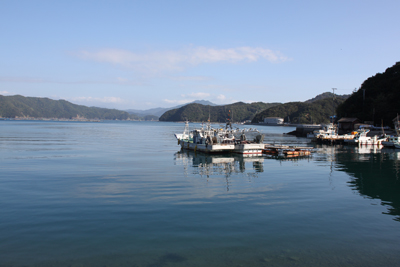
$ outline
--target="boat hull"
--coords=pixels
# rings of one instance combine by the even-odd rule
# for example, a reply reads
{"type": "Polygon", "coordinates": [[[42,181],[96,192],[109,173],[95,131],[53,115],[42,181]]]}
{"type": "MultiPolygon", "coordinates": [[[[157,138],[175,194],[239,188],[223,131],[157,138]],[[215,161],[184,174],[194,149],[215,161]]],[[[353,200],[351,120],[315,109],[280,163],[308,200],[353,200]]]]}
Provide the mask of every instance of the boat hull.
{"type": "Polygon", "coordinates": [[[265,147],[265,145],[263,144],[236,144],[235,146],[234,153],[243,154],[258,154],[262,155],[262,152],[265,147]]]}
{"type": "Polygon", "coordinates": [[[182,149],[185,149],[207,153],[224,153],[231,152],[234,150],[235,146],[234,144],[214,144],[210,145],[206,144],[198,144],[191,142],[183,141],[181,140],[180,144],[182,149]]]}
{"type": "Polygon", "coordinates": [[[182,149],[185,149],[207,153],[226,153],[249,154],[256,154],[261,155],[264,148],[264,144],[233,144],[235,143],[227,144],[211,144],[213,145],[207,144],[197,144],[192,142],[182,141],[181,139],[180,144],[182,149]]]}

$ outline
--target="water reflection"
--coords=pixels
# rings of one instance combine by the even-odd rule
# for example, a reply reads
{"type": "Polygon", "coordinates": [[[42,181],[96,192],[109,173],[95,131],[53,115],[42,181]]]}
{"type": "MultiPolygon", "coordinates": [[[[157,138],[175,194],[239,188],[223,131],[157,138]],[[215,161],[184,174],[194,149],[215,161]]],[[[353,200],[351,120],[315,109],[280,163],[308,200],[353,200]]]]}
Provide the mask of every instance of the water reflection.
{"type": "Polygon", "coordinates": [[[309,159],[311,156],[275,155],[266,155],[262,156],[256,155],[228,154],[208,154],[186,150],[182,150],[174,154],[176,163],[184,166],[185,175],[192,174],[208,177],[213,176],[221,176],[229,177],[233,175],[243,175],[257,177],[259,173],[264,172],[264,160],[270,160],[268,159],[283,161],[295,161],[303,159],[309,159]]]}
{"type": "Polygon", "coordinates": [[[242,174],[250,176],[257,176],[257,173],[264,172],[263,166],[264,158],[257,156],[256,157],[231,154],[213,155],[201,153],[196,153],[192,151],[183,150],[175,153],[175,161],[181,163],[184,167],[186,176],[190,172],[193,174],[207,177],[221,175],[228,177],[235,175],[242,174]]]}
{"type": "Polygon", "coordinates": [[[346,153],[336,153],[335,155],[337,164],[336,166],[339,170],[347,172],[351,178],[351,179],[348,183],[351,188],[359,192],[363,196],[372,199],[380,199],[383,206],[387,208],[388,212],[384,213],[394,216],[396,221],[400,221],[400,183],[399,179],[400,175],[400,155],[397,151],[375,148],[366,148],[349,149],[346,153]]]}

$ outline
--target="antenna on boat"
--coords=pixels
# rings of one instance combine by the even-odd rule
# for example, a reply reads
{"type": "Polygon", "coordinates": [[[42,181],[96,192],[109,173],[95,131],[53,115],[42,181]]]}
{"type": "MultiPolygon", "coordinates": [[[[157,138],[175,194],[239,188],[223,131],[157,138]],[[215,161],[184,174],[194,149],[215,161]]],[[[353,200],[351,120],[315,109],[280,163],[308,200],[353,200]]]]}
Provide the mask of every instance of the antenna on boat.
{"type": "Polygon", "coordinates": [[[226,129],[228,129],[228,125],[232,130],[232,126],[230,118],[230,114],[231,110],[229,110],[228,116],[226,124],[226,129]]]}
{"type": "Polygon", "coordinates": [[[333,92],[333,111],[332,120],[332,124],[334,124],[335,109],[334,105],[335,95],[335,90],[337,90],[337,88],[332,88],[333,92]]]}

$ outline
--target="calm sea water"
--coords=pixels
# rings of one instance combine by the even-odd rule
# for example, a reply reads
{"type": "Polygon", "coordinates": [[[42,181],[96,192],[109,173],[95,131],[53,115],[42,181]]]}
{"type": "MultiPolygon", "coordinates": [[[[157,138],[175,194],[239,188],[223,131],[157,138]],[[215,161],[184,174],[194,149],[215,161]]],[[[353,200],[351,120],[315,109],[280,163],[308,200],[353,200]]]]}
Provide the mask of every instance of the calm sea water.
{"type": "MultiPolygon", "coordinates": [[[[90,123],[22,121],[0,121],[0,266],[140,266],[144,267],[193,266],[400,266],[400,153],[392,150],[344,147],[318,147],[312,157],[285,159],[263,157],[249,158],[227,155],[212,156],[180,150],[173,134],[183,131],[184,124],[155,122],[112,122],[90,123]]],[[[266,135],[265,142],[304,145],[310,145],[306,139],[287,136],[282,134],[294,129],[281,127],[258,127],[266,135]]]]}

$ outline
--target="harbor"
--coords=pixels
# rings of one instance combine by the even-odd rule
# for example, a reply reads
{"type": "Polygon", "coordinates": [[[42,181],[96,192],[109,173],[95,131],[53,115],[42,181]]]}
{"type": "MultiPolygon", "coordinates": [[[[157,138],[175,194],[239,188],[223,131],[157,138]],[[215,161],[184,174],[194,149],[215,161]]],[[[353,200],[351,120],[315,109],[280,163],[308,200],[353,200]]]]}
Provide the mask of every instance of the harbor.
{"type": "Polygon", "coordinates": [[[284,145],[266,144],[264,142],[264,136],[258,131],[254,129],[252,131],[244,129],[233,129],[229,122],[228,122],[224,128],[212,128],[210,122],[198,129],[189,130],[189,122],[186,122],[184,130],[182,134],[176,133],[175,136],[182,150],[184,149],[214,154],[221,153],[231,153],[256,156],[269,155],[279,155],[302,156],[309,155],[313,149],[312,147],[300,147],[284,145]]]}
{"type": "MultiPolygon", "coordinates": [[[[181,149],[210,154],[240,154],[250,156],[265,156],[290,157],[296,157],[309,156],[314,150],[314,146],[294,146],[283,143],[279,144],[270,144],[264,141],[264,135],[257,130],[252,128],[234,129],[229,121],[223,126],[213,128],[210,123],[202,124],[200,128],[189,130],[189,122],[185,122],[185,128],[182,134],[176,132],[175,136],[181,149]]],[[[376,146],[378,149],[384,147],[389,148],[400,149],[398,124],[395,123],[396,130],[374,128],[370,129],[364,125],[357,125],[358,129],[352,131],[344,134],[339,134],[339,128],[337,124],[330,123],[325,125],[305,125],[297,126],[295,132],[300,132],[308,138],[312,144],[335,145],[358,146],[376,146]]]]}

